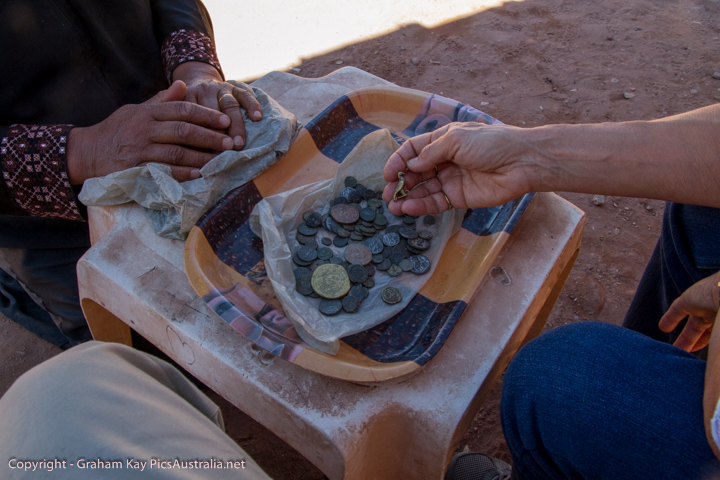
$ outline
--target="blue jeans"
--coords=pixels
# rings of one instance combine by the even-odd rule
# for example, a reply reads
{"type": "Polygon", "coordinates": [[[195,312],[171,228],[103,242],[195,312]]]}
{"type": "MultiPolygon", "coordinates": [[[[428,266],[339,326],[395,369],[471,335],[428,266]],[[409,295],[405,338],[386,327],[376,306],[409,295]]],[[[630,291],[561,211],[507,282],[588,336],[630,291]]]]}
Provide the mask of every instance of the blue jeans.
{"type": "Polygon", "coordinates": [[[703,424],[702,395],[706,362],[680,349],[624,328],[600,322],[579,322],[547,332],[524,346],[510,364],[505,376],[501,406],[502,426],[513,461],[513,479],[699,479],[708,474],[720,474],[720,464],[707,443],[703,424]]]}
{"type": "Polygon", "coordinates": [[[652,338],[671,343],[678,335],[682,329],[684,322],[672,333],[661,332],[657,326],[660,319],[672,302],[693,284],[720,270],[720,209],[672,203],[666,203],[661,234],[651,258],[647,266],[625,318],[623,326],[645,334],[652,338]]]}
{"type": "Polygon", "coordinates": [[[83,247],[75,248],[38,249],[0,248],[0,313],[44,339],[63,349],[92,339],[90,332],[80,306],[76,270],[76,263],[87,249],[83,247]]]}

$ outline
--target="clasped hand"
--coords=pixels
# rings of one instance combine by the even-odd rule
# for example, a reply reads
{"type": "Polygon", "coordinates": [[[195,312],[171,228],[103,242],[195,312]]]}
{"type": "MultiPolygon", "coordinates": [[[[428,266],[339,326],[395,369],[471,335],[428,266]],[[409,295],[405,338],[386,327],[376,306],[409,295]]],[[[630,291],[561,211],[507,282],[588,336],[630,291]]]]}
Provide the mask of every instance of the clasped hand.
{"type": "Polygon", "coordinates": [[[243,148],[245,133],[243,122],[236,117],[241,116],[239,104],[248,110],[251,120],[256,121],[262,118],[259,105],[252,95],[239,89],[244,95],[241,102],[233,98],[232,106],[229,98],[216,98],[216,104],[202,105],[208,101],[202,92],[220,92],[220,88],[231,85],[217,82],[212,86],[196,84],[191,93],[183,81],[176,81],[166,90],[162,91],[144,103],[124,105],[100,123],[89,127],[78,127],[71,129],[68,141],[67,161],[68,173],[71,184],[80,186],[87,178],[100,177],[115,172],[152,162],[169,165],[173,177],[180,182],[200,178],[200,168],[222,151],[243,148]]]}

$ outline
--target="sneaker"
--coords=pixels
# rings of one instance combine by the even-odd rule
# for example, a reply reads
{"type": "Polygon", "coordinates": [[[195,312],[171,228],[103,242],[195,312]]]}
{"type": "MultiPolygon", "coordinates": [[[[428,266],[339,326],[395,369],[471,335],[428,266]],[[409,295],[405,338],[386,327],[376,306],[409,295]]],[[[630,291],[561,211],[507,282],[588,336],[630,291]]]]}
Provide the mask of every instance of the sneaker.
{"type": "Polygon", "coordinates": [[[504,462],[496,458],[481,453],[469,452],[465,452],[454,455],[446,473],[445,480],[509,480],[511,477],[511,466],[504,462]]]}

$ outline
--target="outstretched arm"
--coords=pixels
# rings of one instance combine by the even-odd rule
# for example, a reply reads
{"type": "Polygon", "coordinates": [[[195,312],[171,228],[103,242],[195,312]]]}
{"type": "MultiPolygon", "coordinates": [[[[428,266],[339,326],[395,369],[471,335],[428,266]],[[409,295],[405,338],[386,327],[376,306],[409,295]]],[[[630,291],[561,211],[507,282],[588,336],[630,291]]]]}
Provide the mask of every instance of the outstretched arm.
{"type": "Polygon", "coordinates": [[[651,198],[708,206],[720,207],[720,179],[714,168],[720,158],[720,105],[715,105],[659,120],[579,125],[551,125],[527,129],[509,126],[468,123],[454,123],[430,133],[409,139],[389,159],[384,170],[384,177],[389,183],[384,192],[385,201],[391,200],[399,172],[406,172],[405,181],[409,188],[417,186],[406,198],[390,204],[390,211],[415,215],[442,212],[448,207],[444,195],[458,208],[473,208],[499,205],[526,193],[544,191],[565,191],[651,198]]]}

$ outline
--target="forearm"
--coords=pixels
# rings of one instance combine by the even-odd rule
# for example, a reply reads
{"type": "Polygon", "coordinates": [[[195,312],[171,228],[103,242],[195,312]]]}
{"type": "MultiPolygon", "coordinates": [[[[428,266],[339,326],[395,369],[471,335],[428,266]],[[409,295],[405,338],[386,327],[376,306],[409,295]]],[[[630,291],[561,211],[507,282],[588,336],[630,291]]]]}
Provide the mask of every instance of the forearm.
{"type": "Polygon", "coordinates": [[[526,146],[525,167],[534,191],[567,191],[660,199],[716,207],[720,207],[720,181],[715,166],[720,161],[720,104],[660,120],[578,125],[552,125],[523,130],[521,136],[526,146]]]}

